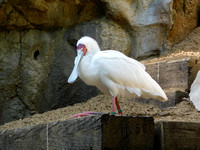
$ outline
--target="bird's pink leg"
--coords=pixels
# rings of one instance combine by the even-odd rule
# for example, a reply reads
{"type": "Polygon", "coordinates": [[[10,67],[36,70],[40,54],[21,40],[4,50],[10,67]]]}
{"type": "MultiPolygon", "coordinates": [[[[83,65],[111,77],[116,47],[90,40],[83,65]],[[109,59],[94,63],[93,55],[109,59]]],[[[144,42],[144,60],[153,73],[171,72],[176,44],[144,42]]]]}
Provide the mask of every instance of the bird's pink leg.
{"type": "Polygon", "coordinates": [[[118,111],[118,114],[121,115],[123,114],[118,101],[117,97],[115,97],[115,103],[117,107],[118,111]]]}
{"type": "Polygon", "coordinates": [[[112,114],[116,114],[115,110],[116,98],[114,97],[112,97],[112,114]]]}

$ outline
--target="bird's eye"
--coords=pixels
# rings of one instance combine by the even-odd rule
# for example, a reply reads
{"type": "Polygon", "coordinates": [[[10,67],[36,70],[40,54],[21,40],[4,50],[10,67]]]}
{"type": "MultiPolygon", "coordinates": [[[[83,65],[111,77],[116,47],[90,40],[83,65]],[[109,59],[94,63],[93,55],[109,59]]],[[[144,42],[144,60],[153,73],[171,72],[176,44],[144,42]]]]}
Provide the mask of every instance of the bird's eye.
{"type": "Polygon", "coordinates": [[[85,48],[87,47],[83,44],[80,44],[77,46],[77,50],[84,48],[85,48]]]}
{"type": "Polygon", "coordinates": [[[87,47],[84,45],[82,45],[82,48],[85,49],[87,47]]]}

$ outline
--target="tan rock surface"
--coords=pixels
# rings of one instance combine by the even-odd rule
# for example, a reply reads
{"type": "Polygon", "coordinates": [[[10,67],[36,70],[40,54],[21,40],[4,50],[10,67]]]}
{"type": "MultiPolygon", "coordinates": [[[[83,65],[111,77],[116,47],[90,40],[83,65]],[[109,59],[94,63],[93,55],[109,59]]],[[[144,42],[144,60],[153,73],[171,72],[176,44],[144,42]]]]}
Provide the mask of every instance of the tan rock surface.
{"type": "Polygon", "coordinates": [[[168,46],[173,45],[179,42],[185,38],[187,34],[189,34],[191,30],[192,30],[199,25],[200,7],[200,1],[198,0],[173,0],[172,15],[173,24],[172,27],[168,33],[168,37],[167,38],[168,42],[168,46]]]}
{"type": "Polygon", "coordinates": [[[10,29],[17,28],[21,29],[24,28],[28,29],[33,28],[39,29],[43,28],[54,28],[67,27],[84,21],[88,21],[102,15],[102,9],[100,5],[99,6],[99,2],[90,0],[88,1],[75,0],[69,1],[62,1],[60,0],[56,1],[36,0],[38,1],[32,0],[23,1],[17,0],[8,0],[10,1],[2,2],[0,5],[0,15],[1,13],[0,22],[0,26],[4,28],[10,29]]]}

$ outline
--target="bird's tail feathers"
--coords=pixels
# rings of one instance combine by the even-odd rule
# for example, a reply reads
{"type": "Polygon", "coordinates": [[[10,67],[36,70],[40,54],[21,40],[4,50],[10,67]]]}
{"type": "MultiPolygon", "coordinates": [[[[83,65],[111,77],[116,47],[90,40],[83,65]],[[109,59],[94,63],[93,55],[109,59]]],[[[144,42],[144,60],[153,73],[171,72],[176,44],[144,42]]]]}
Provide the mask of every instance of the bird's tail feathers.
{"type": "Polygon", "coordinates": [[[160,93],[156,93],[151,91],[145,90],[143,88],[141,98],[150,98],[159,100],[164,102],[168,100],[167,96],[166,95],[162,89],[158,92],[160,93]]]}

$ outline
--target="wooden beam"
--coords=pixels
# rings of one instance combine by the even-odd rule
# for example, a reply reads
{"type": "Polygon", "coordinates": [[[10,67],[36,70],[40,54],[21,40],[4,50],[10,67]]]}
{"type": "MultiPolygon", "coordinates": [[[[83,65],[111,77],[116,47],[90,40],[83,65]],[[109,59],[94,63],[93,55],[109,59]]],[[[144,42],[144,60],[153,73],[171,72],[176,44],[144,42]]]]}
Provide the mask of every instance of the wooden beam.
{"type": "Polygon", "coordinates": [[[117,116],[104,114],[102,115],[90,116],[86,117],[57,122],[29,127],[0,132],[0,144],[2,149],[10,150],[15,149],[15,150],[30,149],[55,149],[53,150],[68,149],[78,150],[80,149],[84,150],[115,149],[153,149],[154,131],[154,121],[152,117],[143,117],[121,116],[117,116]]]}
{"type": "MultiPolygon", "coordinates": [[[[161,108],[172,107],[174,106],[181,101],[183,97],[188,97],[188,92],[190,87],[189,83],[193,82],[190,78],[190,72],[191,68],[194,68],[194,64],[193,66],[191,62],[196,62],[196,61],[188,59],[180,59],[182,60],[168,61],[164,61],[146,64],[146,70],[151,76],[154,80],[158,82],[158,83],[162,88],[165,92],[168,98],[168,102],[162,102],[157,100],[151,99],[140,99],[142,98],[133,99],[133,101],[148,103],[155,105],[161,108]]],[[[200,69],[200,65],[199,64],[196,68],[196,70],[200,69]]]]}
{"type": "Polygon", "coordinates": [[[151,75],[153,79],[157,81],[161,87],[165,90],[172,89],[177,89],[183,91],[184,91],[187,89],[188,89],[189,68],[189,60],[187,59],[182,59],[184,60],[168,61],[170,62],[165,61],[159,62],[154,63],[146,64],[146,71],[151,75]]]}
{"type": "Polygon", "coordinates": [[[154,145],[155,145],[154,149],[160,149],[165,150],[172,149],[176,150],[177,149],[200,149],[200,143],[199,145],[200,137],[200,123],[184,122],[170,122],[162,121],[160,122],[156,122],[155,125],[155,141],[154,145]]]}

